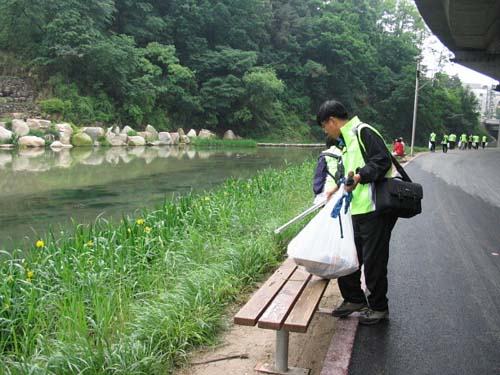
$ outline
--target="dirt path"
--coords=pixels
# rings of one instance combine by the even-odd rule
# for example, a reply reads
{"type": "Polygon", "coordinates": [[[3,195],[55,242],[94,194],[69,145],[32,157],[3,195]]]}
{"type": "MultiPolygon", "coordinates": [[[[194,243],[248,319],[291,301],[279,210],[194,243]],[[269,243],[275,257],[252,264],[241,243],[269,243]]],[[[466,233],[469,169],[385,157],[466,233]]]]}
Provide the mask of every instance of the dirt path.
{"type": "MultiPolygon", "coordinates": [[[[227,330],[221,334],[217,345],[213,347],[203,348],[195,352],[191,356],[190,364],[175,373],[175,375],[249,375],[258,374],[253,369],[258,362],[269,363],[274,362],[275,331],[236,325],[232,324],[232,317],[239,307],[235,308],[227,317],[227,330]],[[237,358],[202,364],[192,364],[239,355],[248,355],[248,358],[237,358]]],[[[310,375],[319,375],[332,336],[335,330],[336,319],[326,314],[316,313],[307,333],[303,334],[297,333],[290,333],[289,350],[289,365],[294,367],[311,368],[310,375]]],[[[336,280],[332,280],[329,285],[320,304],[320,308],[332,309],[341,299],[336,280]]]]}

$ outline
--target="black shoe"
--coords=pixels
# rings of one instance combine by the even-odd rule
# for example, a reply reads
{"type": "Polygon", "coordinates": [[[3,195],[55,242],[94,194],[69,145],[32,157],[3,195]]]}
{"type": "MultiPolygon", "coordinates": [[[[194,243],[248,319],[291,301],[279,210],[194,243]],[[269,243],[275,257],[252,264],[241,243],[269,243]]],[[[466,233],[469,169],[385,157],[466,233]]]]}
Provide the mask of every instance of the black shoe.
{"type": "Polygon", "coordinates": [[[360,313],[359,319],[359,323],[365,325],[371,325],[376,324],[380,322],[389,318],[389,311],[388,309],[381,311],[374,310],[370,309],[366,309],[360,313]]]}
{"type": "Polygon", "coordinates": [[[346,301],[343,301],[336,309],[332,311],[332,316],[337,317],[345,317],[349,315],[354,312],[361,311],[368,308],[366,303],[354,303],[346,301]]]}

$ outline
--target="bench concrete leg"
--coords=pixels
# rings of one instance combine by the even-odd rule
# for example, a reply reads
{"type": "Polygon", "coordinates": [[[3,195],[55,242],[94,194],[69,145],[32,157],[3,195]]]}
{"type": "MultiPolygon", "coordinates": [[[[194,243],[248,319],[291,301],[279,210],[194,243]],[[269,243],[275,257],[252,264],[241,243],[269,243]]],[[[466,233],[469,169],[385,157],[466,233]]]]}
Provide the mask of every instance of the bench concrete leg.
{"type": "Polygon", "coordinates": [[[292,367],[288,368],[288,359],[289,337],[289,332],[283,329],[276,331],[276,341],[275,364],[274,366],[267,364],[258,364],[255,369],[256,371],[271,374],[296,375],[308,375],[310,371],[309,369],[298,368],[292,367]]]}

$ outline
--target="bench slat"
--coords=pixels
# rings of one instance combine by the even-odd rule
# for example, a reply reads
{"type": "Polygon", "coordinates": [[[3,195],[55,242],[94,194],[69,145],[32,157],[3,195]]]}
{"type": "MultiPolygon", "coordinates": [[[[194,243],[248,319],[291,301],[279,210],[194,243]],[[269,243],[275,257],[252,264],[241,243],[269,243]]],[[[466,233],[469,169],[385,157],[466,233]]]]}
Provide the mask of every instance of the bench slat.
{"type": "Polygon", "coordinates": [[[328,285],[329,280],[314,276],[313,276],[302,293],[285,322],[284,329],[288,331],[295,332],[305,333],[308,327],[324,293],[328,285]]]}
{"type": "Polygon", "coordinates": [[[288,281],[275,297],[272,302],[259,319],[257,327],[262,328],[278,330],[283,326],[285,320],[292,309],[300,294],[306,285],[311,276],[308,272],[299,268],[298,267],[288,281]]]}
{"type": "Polygon", "coordinates": [[[297,267],[292,259],[288,258],[275,272],[254,294],[250,299],[239,311],[235,316],[233,320],[235,324],[253,326],[257,323],[258,320],[269,305],[275,296],[281,289],[283,285],[290,277],[297,267]]]}

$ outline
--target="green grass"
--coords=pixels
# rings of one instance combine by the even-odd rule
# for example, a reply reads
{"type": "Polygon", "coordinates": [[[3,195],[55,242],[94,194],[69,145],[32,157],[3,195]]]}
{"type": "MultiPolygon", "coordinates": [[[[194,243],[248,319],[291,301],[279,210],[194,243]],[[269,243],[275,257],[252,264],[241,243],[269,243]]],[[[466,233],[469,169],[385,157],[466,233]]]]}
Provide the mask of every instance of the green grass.
{"type": "Polygon", "coordinates": [[[257,147],[257,142],[253,140],[247,139],[224,140],[220,139],[209,139],[191,138],[191,144],[198,147],[257,147]]]}
{"type": "Polygon", "coordinates": [[[249,180],[231,180],[212,192],[199,195],[188,195],[149,212],[145,211],[135,217],[125,217],[117,225],[102,219],[90,226],[75,224],[73,231],[42,239],[30,249],[20,249],[0,255],[0,347],[0,374],[168,374],[186,358],[186,354],[195,346],[213,343],[221,324],[225,308],[281,260],[285,245],[304,223],[296,224],[277,238],[272,231],[311,204],[310,184],[315,162],[310,160],[299,166],[290,166],[284,171],[267,170],[249,180]]]}

